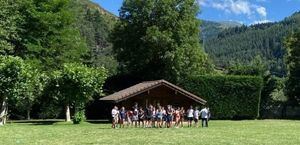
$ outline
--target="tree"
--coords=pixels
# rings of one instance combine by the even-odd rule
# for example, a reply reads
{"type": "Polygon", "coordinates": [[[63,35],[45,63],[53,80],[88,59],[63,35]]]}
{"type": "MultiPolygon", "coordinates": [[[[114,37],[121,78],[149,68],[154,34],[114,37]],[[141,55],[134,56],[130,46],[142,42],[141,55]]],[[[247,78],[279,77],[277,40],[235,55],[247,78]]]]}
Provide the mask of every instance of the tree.
{"type": "Polygon", "coordinates": [[[263,77],[267,71],[267,66],[263,61],[261,57],[262,56],[257,55],[249,64],[242,64],[238,62],[233,62],[236,63],[232,65],[228,70],[228,74],[235,75],[246,75],[257,76],[261,76],[263,77]]]}
{"type": "Polygon", "coordinates": [[[83,61],[83,57],[89,52],[85,42],[80,33],[79,29],[76,25],[76,16],[78,15],[74,9],[79,8],[73,5],[79,1],[63,0],[53,0],[49,1],[31,0],[1,0],[0,13],[1,20],[0,21],[0,54],[7,54],[17,56],[19,56],[33,65],[44,70],[56,69],[61,68],[64,63],[73,62],[79,62],[83,61]]]}
{"type": "Polygon", "coordinates": [[[161,1],[153,0],[125,0],[120,10],[120,20],[116,25],[112,33],[111,38],[113,45],[113,50],[120,65],[120,69],[123,73],[127,73],[142,77],[144,79],[166,79],[175,82],[177,82],[188,75],[196,75],[209,72],[213,69],[207,60],[207,57],[200,45],[199,40],[199,28],[200,22],[196,17],[200,8],[194,0],[165,0],[161,1]]]}
{"type": "Polygon", "coordinates": [[[19,33],[20,29],[20,25],[22,24],[22,17],[19,11],[18,12],[19,6],[19,1],[17,0],[9,0],[11,1],[5,0],[0,0],[1,5],[0,6],[0,50],[0,54],[9,54],[13,52],[15,48],[15,43],[18,41],[20,41],[20,37],[18,33],[19,33]]]}
{"type": "Polygon", "coordinates": [[[299,105],[300,103],[300,59],[300,30],[298,30],[298,31],[294,33],[286,40],[286,44],[287,52],[286,60],[288,67],[288,78],[286,86],[287,90],[287,94],[291,102],[295,102],[294,103],[299,105]]]}
{"type": "Polygon", "coordinates": [[[38,97],[41,95],[43,91],[46,78],[45,74],[40,73],[37,69],[33,69],[31,66],[27,65],[26,69],[27,70],[22,73],[22,81],[20,82],[18,87],[20,91],[19,92],[15,99],[14,103],[18,110],[24,110],[26,113],[27,119],[30,120],[30,114],[32,107],[36,102],[38,97]]]}
{"type": "Polygon", "coordinates": [[[87,0],[81,0],[78,7],[82,7],[78,13],[79,17],[77,20],[77,24],[80,29],[81,34],[85,39],[90,52],[85,59],[85,64],[95,67],[99,67],[103,66],[107,69],[110,75],[115,75],[117,72],[117,67],[118,65],[117,60],[115,60],[112,54],[112,45],[109,41],[109,35],[112,29],[111,26],[116,20],[117,22],[117,17],[113,16],[109,17],[110,15],[105,12],[103,13],[100,12],[101,8],[96,4],[94,8],[94,4],[87,0]]]}
{"type": "MultiPolygon", "coordinates": [[[[239,62],[243,64],[249,64],[255,56],[260,55],[263,59],[272,75],[275,75],[279,77],[284,77],[287,75],[287,71],[286,66],[284,61],[284,57],[286,50],[284,44],[284,38],[289,36],[294,30],[300,27],[300,12],[296,12],[291,16],[287,17],[282,21],[263,24],[259,24],[248,26],[234,27],[226,29],[221,31],[215,36],[209,38],[207,37],[204,38],[204,46],[205,50],[214,61],[215,65],[222,68],[230,66],[230,61],[239,62]]],[[[214,32],[211,30],[205,30],[206,34],[209,32],[214,32]]],[[[224,28],[224,26],[220,28],[224,28]]]]}
{"type": "Polygon", "coordinates": [[[48,1],[32,0],[24,1],[23,8],[21,12],[24,18],[24,23],[21,28],[25,29],[20,34],[21,39],[22,37],[21,50],[16,55],[23,57],[33,65],[47,71],[52,70],[63,68],[62,67],[64,63],[73,62],[81,62],[88,51],[87,47],[85,42],[81,36],[79,30],[76,25],[76,14],[73,9],[72,5],[74,1],[68,0],[54,0],[48,1]]]}
{"type": "Polygon", "coordinates": [[[102,86],[107,76],[105,68],[99,68],[97,69],[93,68],[89,68],[83,65],[76,63],[70,63],[64,65],[62,71],[56,71],[53,76],[51,81],[50,81],[49,85],[52,85],[53,90],[56,94],[57,99],[64,103],[66,107],[66,121],[70,121],[70,106],[73,105],[75,109],[75,114],[73,120],[74,124],[79,123],[85,119],[84,113],[85,103],[92,98],[93,95],[100,95],[102,92],[102,86]]]}
{"type": "Polygon", "coordinates": [[[26,66],[22,59],[18,57],[6,56],[0,56],[0,100],[1,104],[0,109],[0,125],[4,125],[6,122],[8,111],[8,101],[13,100],[17,97],[19,93],[22,80],[22,76],[26,71],[26,66]]]}
{"type": "MultiPolygon", "coordinates": [[[[269,73],[267,73],[264,77],[264,83],[263,88],[261,93],[260,108],[260,117],[263,118],[270,115],[270,110],[274,109],[274,107],[283,106],[281,107],[286,108],[288,99],[286,95],[285,93],[284,95],[286,78],[280,78],[273,75],[269,73]]],[[[284,117],[284,111],[282,111],[282,117],[284,117]]]]}

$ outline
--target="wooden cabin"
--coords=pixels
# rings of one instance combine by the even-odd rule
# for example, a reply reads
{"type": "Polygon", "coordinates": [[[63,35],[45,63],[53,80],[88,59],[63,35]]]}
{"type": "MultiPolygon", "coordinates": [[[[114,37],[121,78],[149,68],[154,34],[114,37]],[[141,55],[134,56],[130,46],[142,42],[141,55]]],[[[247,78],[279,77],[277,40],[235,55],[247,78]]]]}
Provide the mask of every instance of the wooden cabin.
{"type": "Polygon", "coordinates": [[[171,105],[177,107],[183,107],[187,109],[190,105],[197,106],[206,104],[205,100],[179,87],[167,81],[163,80],[158,80],[154,81],[149,81],[140,83],[130,87],[102,98],[100,100],[108,103],[112,103],[112,105],[116,105],[119,107],[123,106],[128,109],[131,109],[136,102],[140,106],[145,107],[151,104],[157,106],[155,105],[159,104],[163,106],[171,105]]]}

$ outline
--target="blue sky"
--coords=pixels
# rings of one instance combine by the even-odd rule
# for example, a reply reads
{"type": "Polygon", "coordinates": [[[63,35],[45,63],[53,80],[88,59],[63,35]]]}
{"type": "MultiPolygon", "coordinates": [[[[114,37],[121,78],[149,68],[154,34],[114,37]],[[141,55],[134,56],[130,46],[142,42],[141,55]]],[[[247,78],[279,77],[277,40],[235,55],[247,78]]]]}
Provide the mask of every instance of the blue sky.
{"type": "MultiPolygon", "coordinates": [[[[268,22],[279,21],[292,14],[297,11],[300,11],[300,0],[197,0],[201,8],[201,13],[199,16],[199,18],[207,20],[220,21],[236,21],[245,24],[249,25],[250,24],[268,22]]],[[[122,0],[92,0],[97,3],[107,10],[118,16],[118,11],[122,4],[122,0]]]]}

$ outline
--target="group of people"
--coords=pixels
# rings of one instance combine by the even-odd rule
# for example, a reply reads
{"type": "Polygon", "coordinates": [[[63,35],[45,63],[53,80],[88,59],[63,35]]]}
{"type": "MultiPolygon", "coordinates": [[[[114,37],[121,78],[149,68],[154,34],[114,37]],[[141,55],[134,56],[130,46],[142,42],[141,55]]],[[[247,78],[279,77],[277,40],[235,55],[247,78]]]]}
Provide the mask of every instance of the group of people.
{"type": "Polygon", "coordinates": [[[126,124],[127,127],[135,126],[133,127],[154,128],[160,128],[164,127],[169,128],[173,127],[178,128],[183,126],[185,119],[187,119],[188,123],[188,127],[192,127],[194,121],[194,126],[198,128],[198,122],[200,118],[202,121],[202,127],[208,127],[208,123],[210,116],[209,107],[203,107],[200,111],[197,107],[193,108],[191,105],[187,111],[182,107],[173,107],[172,105],[168,105],[165,107],[158,105],[157,106],[149,105],[147,108],[139,107],[137,103],[129,110],[126,110],[124,106],[119,109],[115,105],[111,112],[112,118],[112,128],[124,128],[126,124]]]}

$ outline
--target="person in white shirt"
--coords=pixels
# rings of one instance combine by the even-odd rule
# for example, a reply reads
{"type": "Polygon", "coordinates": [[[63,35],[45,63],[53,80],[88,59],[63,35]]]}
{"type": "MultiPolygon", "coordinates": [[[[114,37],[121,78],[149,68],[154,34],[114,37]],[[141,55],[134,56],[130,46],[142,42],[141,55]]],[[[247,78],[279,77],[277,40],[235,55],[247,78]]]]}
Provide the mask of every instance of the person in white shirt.
{"type": "Polygon", "coordinates": [[[193,108],[191,105],[187,112],[188,123],[188,127],[191,127],[192,125],[193,118],[194,112],[193,108]]]}
{"type": "Polygon", "coordinates": [[[198,127],[198,122],[200,113],[198,109],[198,107],[195,107],[194,113],[194,117],[195,127],[198,127]]]}
{"type": "Polygon", "coordinates": [[[116,107],[115,105],[111,112],[112,118],[112,128],[116,128],[116,125],[118,122],[119,113],[117,105],[116,107]]]}
{"type": "Polygon", "coordinates": [[[208,115],[209,113],[207,107],[205,107],[200,111],[202,122],[202,127],[208,127],[208,115]]]}

